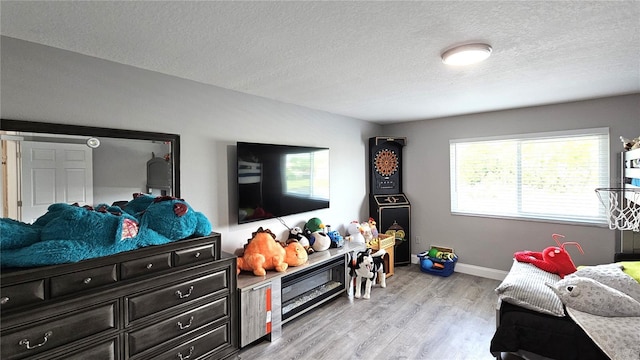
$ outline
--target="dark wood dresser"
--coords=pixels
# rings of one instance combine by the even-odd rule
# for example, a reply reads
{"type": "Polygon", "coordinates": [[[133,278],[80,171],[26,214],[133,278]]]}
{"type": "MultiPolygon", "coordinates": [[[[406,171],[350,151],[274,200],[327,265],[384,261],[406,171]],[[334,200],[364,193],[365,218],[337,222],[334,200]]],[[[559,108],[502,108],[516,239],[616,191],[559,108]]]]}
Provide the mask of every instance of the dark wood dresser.
{"type": "Polygon", "coordinates": [[[222,359],[237,355],[238,345],[236,257],[220,251],[220,234],[213,233],[209,236],[183,240],[160,246],[154,246],[106,257],[69,264],[23,269],[2,269],[0,301],[0,356],[3,360],[24,359],[101,359],[159,359],[187,360],[222,359]]]}

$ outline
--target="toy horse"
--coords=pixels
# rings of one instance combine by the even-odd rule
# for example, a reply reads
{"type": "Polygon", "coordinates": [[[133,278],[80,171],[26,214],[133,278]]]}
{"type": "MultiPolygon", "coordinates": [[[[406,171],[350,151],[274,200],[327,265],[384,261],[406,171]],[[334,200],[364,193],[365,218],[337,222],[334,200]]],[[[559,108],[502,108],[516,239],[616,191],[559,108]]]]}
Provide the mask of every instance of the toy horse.
{"type": "Polygon", "coordinates": [[[548,272],[558,274],[561,278],[578,270],[577,269],[569,254],[565,249],[565,245],[574,245],[578,247],[579,250],[583,255],[584,253],[579,243],[575,242],[565,242],[561,244],[557,238],[564,238],[564,236],[559,234],[553,234],[552,236],[558,246],[548,247],[541,252],[525,251],[517,252],[513,255],[517,261],[532,264],[539,268],[548,272]]]}

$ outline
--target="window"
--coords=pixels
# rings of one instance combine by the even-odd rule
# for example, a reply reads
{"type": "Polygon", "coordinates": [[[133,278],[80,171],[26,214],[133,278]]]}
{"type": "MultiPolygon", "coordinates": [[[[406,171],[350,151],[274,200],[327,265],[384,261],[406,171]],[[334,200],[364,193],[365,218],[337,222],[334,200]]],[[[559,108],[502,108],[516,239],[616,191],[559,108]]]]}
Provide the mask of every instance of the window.
{"type": "Polygon", "coordinates": [[[285,188],[284,192],[289,195],[320,199],[329,199],[329,150],[320,150],[311,152],[292,154],[285,154],[285,188]]]}
{"type": "Polygon", "coordinates": [[[608,128],[600,128],[571,131],[518,135],[508,137],[450,140],[451,172],[451,213],[473,215],[603,224],[606,223],[605,211],[594,190],[599,187],[609,187],[609,139],[608,128]]]}

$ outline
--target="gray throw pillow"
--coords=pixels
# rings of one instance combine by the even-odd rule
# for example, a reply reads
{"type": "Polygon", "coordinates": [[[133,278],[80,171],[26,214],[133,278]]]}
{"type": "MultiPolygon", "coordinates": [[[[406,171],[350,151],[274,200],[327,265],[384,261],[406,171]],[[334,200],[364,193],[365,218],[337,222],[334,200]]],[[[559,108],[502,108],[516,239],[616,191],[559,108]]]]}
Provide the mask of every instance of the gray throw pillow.
{"type": "Polygon", "coordinates": [[[525,308],[543,313],[560,317],[565,315],[563,304],[559,298],[545,283],[555,283],[561,279],[557,274],[550,273],[528,263],[522,263],[515,260],[509,272],[501,284],[494,290],[501,300],[525,308]]]}
{"type": "Polygon", "coordinates": [[[584,277],[592,279],[628,295],[637,301],[640,301],[640,283],[624,272],[621,264],[613,263],[594,266],[587,266],[579,268],[576,272],[567,276],[568,277],[584,277]]]}

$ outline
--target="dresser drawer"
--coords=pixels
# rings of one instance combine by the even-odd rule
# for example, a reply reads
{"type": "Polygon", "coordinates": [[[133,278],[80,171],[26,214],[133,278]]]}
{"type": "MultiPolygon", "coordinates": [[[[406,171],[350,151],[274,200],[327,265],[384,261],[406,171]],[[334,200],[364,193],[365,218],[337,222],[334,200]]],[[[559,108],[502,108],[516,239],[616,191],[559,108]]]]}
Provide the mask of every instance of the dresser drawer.
{"type": "Polygon", "coordinates": [[[121,279],[127,279],[150,274],[171,268],[171,253],[165,253],[125,262],[121,263],[121,279]]]}
{"type": "Polygon", "coordinates": [[[117,281],[116,264],[112,264],[110,265],[104,266],[54,277],[50,278],[51,294],[52,297],[56,297],[74,293],[94,288],[100,286],[116,282],[117,281]]]}
{"type": "Polygon", "coordinates": [[[228,323],[226,323],[208,332],[178,346],[159,355],[152,357],[155,360],[187,360],[185,359],[195,360],[199,359],[205,355],[212,353],[215,350],[229,344],[230,342],[230,332],[228,323]]]}
{"type": "Polygon", "coordinates": [[[44,300],[45,297],[44,292],[44,280],[38,280],[5,287],[0,290],[0,308],[4,310],[39,302],[44,300]]]}
{"type": "Polygon", "coordinates": [[[59,317],[43,323],[28,326],[9,332],[3,333],[0,339],[1,348],[0,352],[2,360],[20,359],[40,353],[99,333],[117,328],[117,304],[114,302],[87,309],[81,310],[63,317],[59,317]]]}
{"type": "Polygon", "coordinates": [[[127,338],[128,342],[129,356],[133,355],[150,348],[187,333],[225,317],[229,316],[228,306],[228,298],[225,297],[192,310],[140,330],[128,334],[127,338]]]}
{"type": "Polygon", "coordinates": [[[126,298],[126,304],[128,311],[128,320],[133,321],[154,313],[209,295],[224,289],[228,289],[229,269],[221,271],[189,281],[177,284],[169,285],[161,289],[145,293],[141,295],[126,298]]]}
{"type": "Polygon", "coordinates": [[[97,345],[76,353],[70,354],[65,355],[55,360],[115,360],[119,358],[118,353],[118,338],[114,338],[104,343],[97,345]]]}
{"type": "Polygon", "coordinates": [[[215,244],[208,244],[208,245],[191,248],[177,251],[174,252],[174,262],[176,266],[180,266],[198,263],[201,262],[214,260],[215,256],[215,244]]]}

